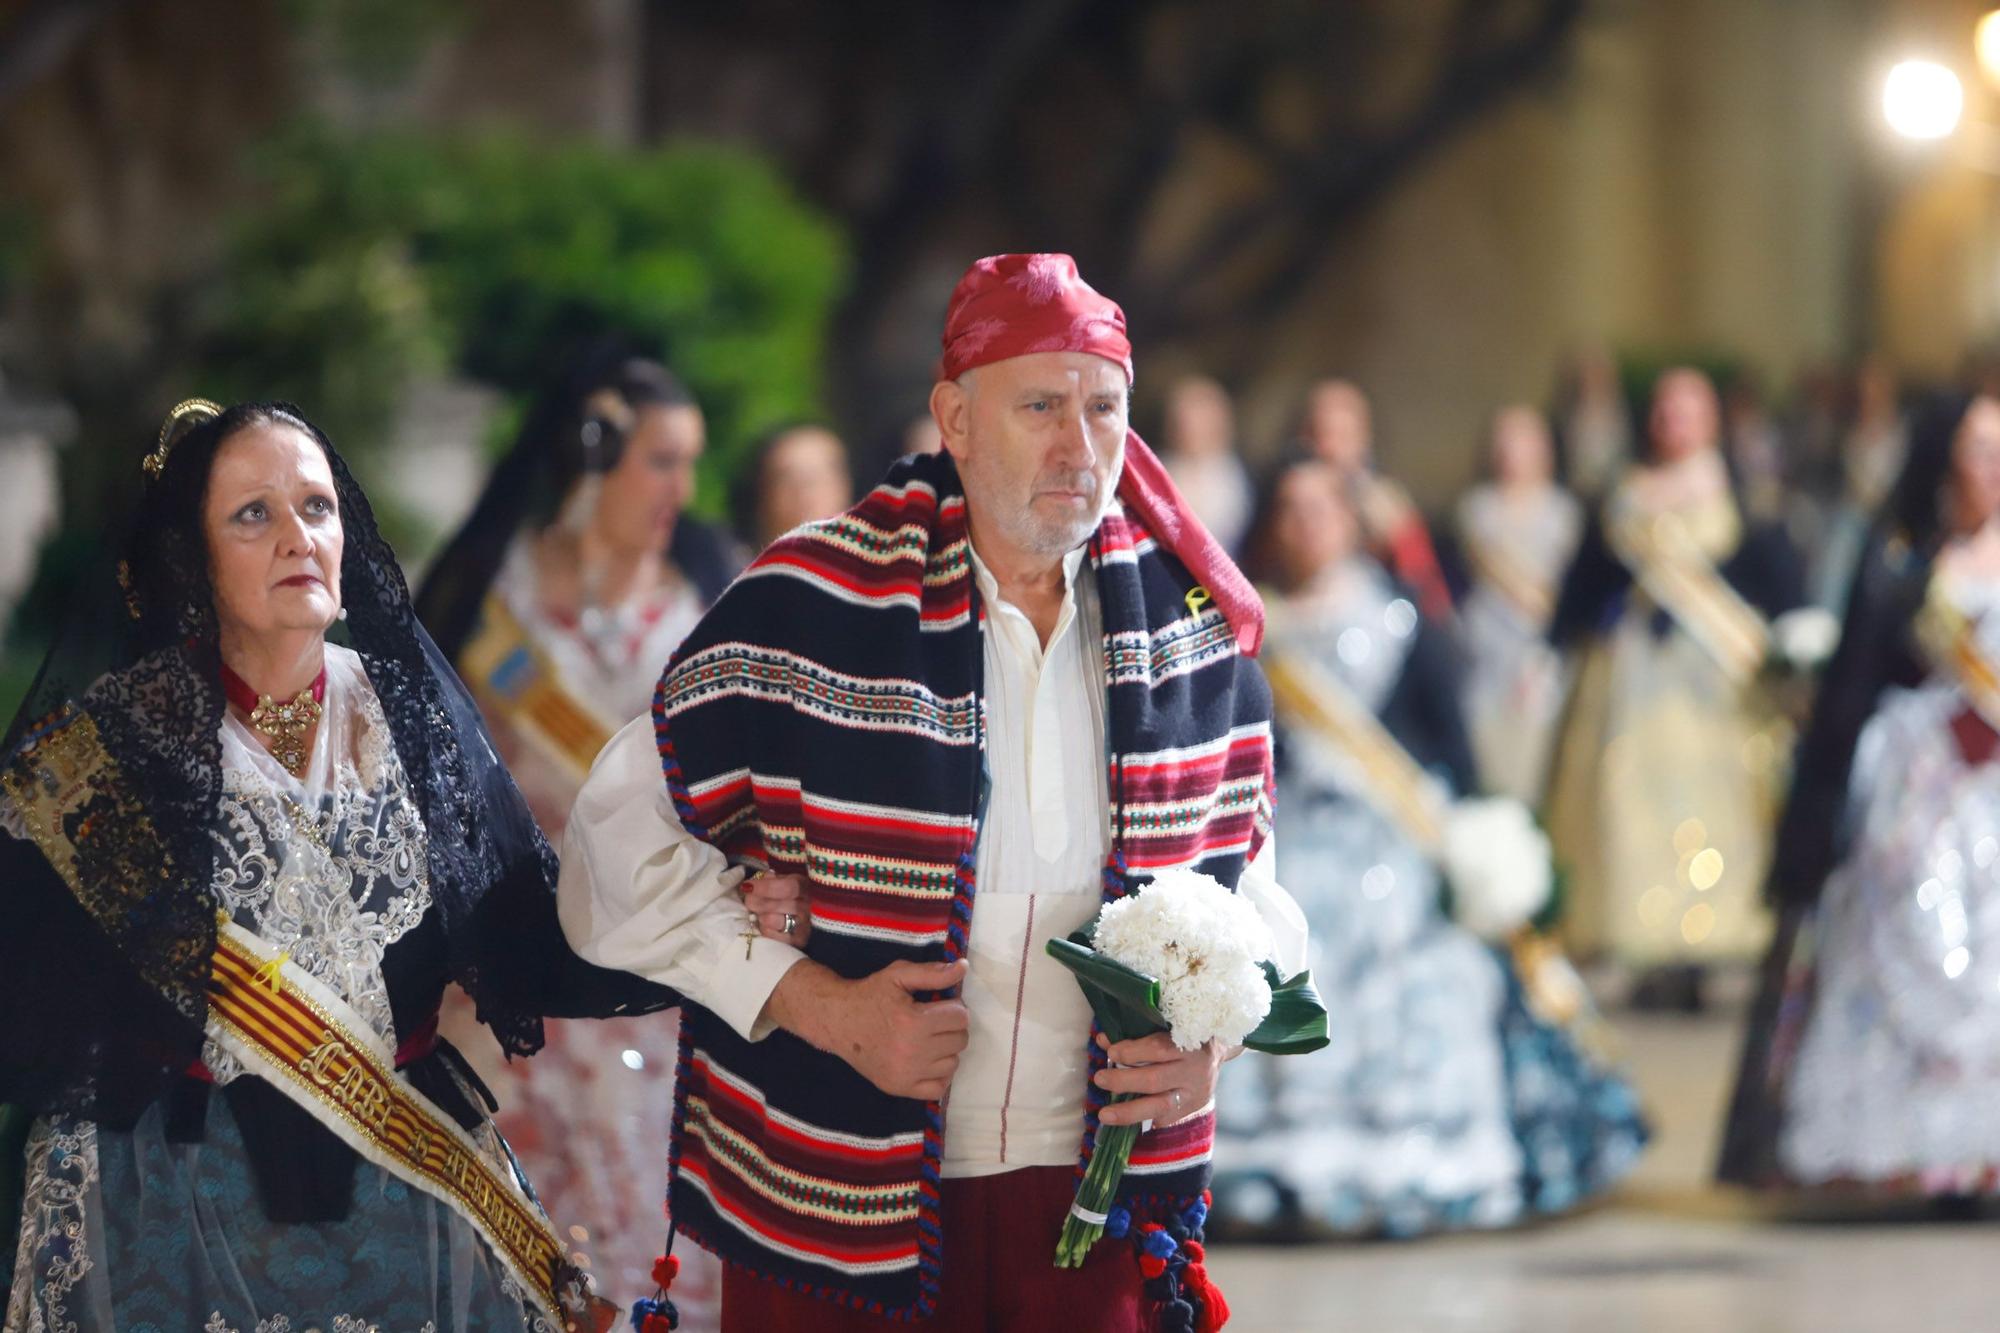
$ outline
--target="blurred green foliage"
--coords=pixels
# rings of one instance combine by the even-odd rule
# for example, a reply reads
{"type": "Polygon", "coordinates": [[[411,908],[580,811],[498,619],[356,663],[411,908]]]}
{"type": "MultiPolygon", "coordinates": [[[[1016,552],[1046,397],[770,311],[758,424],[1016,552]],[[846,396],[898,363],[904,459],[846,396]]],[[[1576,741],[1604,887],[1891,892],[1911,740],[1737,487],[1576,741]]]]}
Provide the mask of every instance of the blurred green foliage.
{"type": "MultiPolygon", "coordinates": [[[[66,384],[92,439],[145,439],[160,403],[187,391],[225,399],[285,398],[304,406],[367,478],[382,455],[407,388],[422,375],[458,372],[489,383],[508,395],[488,442],[510,441],[525,398],[562,372],[565,355],[609,333],[661,357],[687,382],[708,415],[710,441],[696,507],[721,514],[730,479],[761,431],[780,421],[819,413],[825,332],[848,271],[845,237],[755,155],[728,147],[683,145],[645,151],[494,135],[441,137],[410,132],[345,134],[303,123],[265,144],[247,165],[258,186],[254,204],[235,220],[210,274],[162,305],[175,311],[164,360],[66,384]]],[[[63,614],[65,588],[103,533],[75,524],[48,545],[0,666],[2,717],[63,614]]],[[[84,509],[113,511],[137,484],[136,453],[84,448],[68,453],[66,486],[84,509]]],[[[36,245],[29,219],[0,200],[0,296],[33,273],[36,245]]],[[[420,550],[435,539],[391,490],[370,494],[384,531],[400,551],[420,550]]],[[[341,32],[365,29],[376,0],[298,0],[341,32]]],[[[435,22],[451,0],[426,0],[424,23],[435,22]]]]}
{"type": "Polygon", "coordinates": [[[848,266],[843,236],[756,157],[727,147],[690,145],[640,151],[503,136],[441,138],[401,132],[353,137],[301,126],[268,145],[253,166],[265,188],[261,205],[242,219],[194,318],[200,381],[224,396],[283,396],[305,405],[346,450],[364,458],[380,445],[408,382],[426,371],[455,369],[521,398],[559,372],[562,353],[609,331],[661,356],[687,382],[708,414],[711,444],[700,503],[712,512],[755,434],[777,421],[818,412],[825,331],[848,266]]]}

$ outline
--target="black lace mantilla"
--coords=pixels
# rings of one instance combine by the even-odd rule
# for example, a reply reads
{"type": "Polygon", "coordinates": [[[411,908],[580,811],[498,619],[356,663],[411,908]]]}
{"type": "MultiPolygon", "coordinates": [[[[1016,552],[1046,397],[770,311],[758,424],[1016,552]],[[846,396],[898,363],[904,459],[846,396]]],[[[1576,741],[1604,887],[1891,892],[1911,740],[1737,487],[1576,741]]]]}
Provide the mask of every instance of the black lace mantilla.
{"type": "MultiPolygon", "coordinates": [[[[189,553],[185,509],[204,483],[213,442],[204,453],[180,444],[140,506],[123,563],[106,566],[74,592],[71,617],[6,738],[7,836],[0,835],[0,1014],[0,1100],[128,1124],[199,1054],[215,925],[211,885],[218,848],[212,832],[222,793],[221,728],[225,707],[205,563],[189,553]]],[[[403,576],[348,468],[322,436],[335,478],[346,541],[340,577],[348,618],[333,634],[362,656],[427,831],[429,877],[450,971],[509,1055],[530,1055],[542,1045],[542,1017],[644,1012],[675,1003],[670,991],[578,961],[563,941],[554,905],[555,859],[496,754],[471,698],[415,618],[403,576]]]]}

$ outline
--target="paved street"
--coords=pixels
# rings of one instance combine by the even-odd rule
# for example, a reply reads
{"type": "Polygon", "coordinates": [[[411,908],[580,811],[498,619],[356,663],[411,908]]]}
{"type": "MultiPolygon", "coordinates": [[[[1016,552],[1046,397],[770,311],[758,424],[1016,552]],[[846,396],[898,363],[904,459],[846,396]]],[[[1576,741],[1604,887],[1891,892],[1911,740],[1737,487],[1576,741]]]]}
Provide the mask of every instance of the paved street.
{"type": "Polygon", "coordinates": [[[1605,1333],[1610,1330],[1697,1330],[1702,1333],[1843,1333],[1847,1330],[1986,1330],[2000,1327],[2000,1225],[1932,1222],[1925,1209],[1817,1209],[1784,1217],[1772,1206],[1706,1185],[1736,1052],[1738,1009],[1703,1019],[1617,1018],[1659,1137],[1625,1192],[1591,1213],[1522,1232],[1427,1241],[1286,1249],[1231,1247],[1214,1251],[1216,1274],[1233,1305],[1232,1333],[1291,1333],[1295,1330],[1366,1330],[1371,1333],[1478,1330],[1482,1333],[1605,1333]]]}

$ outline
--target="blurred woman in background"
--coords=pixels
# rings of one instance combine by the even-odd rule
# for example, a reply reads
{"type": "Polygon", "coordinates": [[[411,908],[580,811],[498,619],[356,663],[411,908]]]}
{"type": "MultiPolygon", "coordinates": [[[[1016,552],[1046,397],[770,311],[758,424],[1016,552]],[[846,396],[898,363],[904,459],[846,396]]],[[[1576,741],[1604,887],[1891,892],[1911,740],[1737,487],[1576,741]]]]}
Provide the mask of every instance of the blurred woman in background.
{"type": "Polygon", "coordinates": [[[1452,598],[1425,520],[1408,491],[1376,468],[1372,409],[1366,394],[1349,380],[1329,379],[1314,384],[1308,393],[1300,440],[1301,452],[1330,466],[1348,492],[1350,508],[1359,521],[1364,548],[1409,589],[1420,611],[1440,624],[1452,615],[1452,598]]]}
{"type": "Polygon", "coordinates": [[[1602,498],[1632,464],[1632,416],[1620,380],[1618,362],[1606,348],[1588,345],[1575,351],[1564,368],[1558,390],[1555,417],[1561,441],[1565,480],[1573,492],[1594,502],[1602,498]]]}
{"type": "MultiPolygon", "coordinates": [[[[1278,706],[1281,803],[1276,842],[1279,870],[1308,920],[1314,977],[1334,1015],[1332,1045],[1311,1055],[1280,1059],[1252,1054],[1219,1091],[1214,1193],[1216,1225],[1241,1232],[1419,1234],[1439,1229],[1498,1226],[1568,1207],[1613,1183],[1635,1159],[1645,1136],[1629,1087],[1587,1062],[1562,1026],[1582,997],[1542,985],[1556,975],[1534,968],[1532,999],[1510,957],[1447,915],[1441,861],[1451,803],[1474,788],[1473,760],[1459,709],[1457,672],[1444,633],[1423,619],[1407,592],[1367,553],[1340,474],[1317,460],[1292,460],[1274,477],[1253,532],[1253,569],[1266,586],[1271,632],[1262,655],[1278,706]]],[[[1501,938],[1524,926],[1531,903],[1509,920],[1481,919],[1480,927],[1501,938]]],[[[1546,880],[1547,844],[1535,838],[1536,868],[1546,880]]]]}
{"type": "Polygon", "coordinates": [[[1916,427],[1905,469],[1863,552],[1841,642],[1824,678],[1780,830],[1769,884],[1781,921],[1751,1025],[1721,1162],[1723,1178],[1759,1186],[1861,1184],[1956,1198],[1994,1193],[2000,1171],[2000,950],[2000,521],[2000,400],[1982,397],[1936,404],[1916,427]]]}
{"type": "MultiPolygon", "coordinates": [[[[668,658],[733,572],[725,537],[686,516],[705,439],[704,416],[682,384],[658,362],[613,353],[586,357],[530,408],[510,454],[499,464],[471,516],[434,565],[418,598],[419,611],[474,692],[499,748],[552,844],[559,842],[573,800],[601,746],[622,724],[646,712],[668,658]]],[[[653,1289],[650,1268],[664,1234],[660,1216],[678,1038],[673,1015],[637,1021],[553,1027],[541,1059],[500,1065],[488,1043],[465,1043],[500,1102],[499,1120],[527,1169],[537,1173],[549,1211],[579,1229],[575,1246],[592,1258],[601,1287],[624,1302],[653,1289]]],[[[707,1317],[719,1295],[719,1276],[709,1260],[692,1258],[675,1292],[691,1328],[707,1317]]],[[[456,1001],[446,1008],[444,1029],[449,1036],[472,1027],[470,1007],[456,1001]]]]}
{"type": "Polygon", "coordinates": [[[737,485],[733,506],[738,536],[752,554],[800,525],[842,513],[853,501],[853,480],[847,445],[827,426],[814,422],[791,423],[766,434],[756,447],[737,485]]]}
{"type": "Polygon", "coordinates": [[[1561,657],[1546,641],[1560,580],[1581,536],[1584,514],[1578,501],[1554,482],[1554,447],[1545,421],[1534,408],[1514,405],[1495,414],[1488,438],[1489,479],[1465,496],[1458,509],[1458,536],[1474,580],[1459,614],[1460,639],[1468,659],[1465,702],[1474,748],[1487,786],[1533,805],[1538,803],[1544,783],[1548,752],[1565,688],[1561,657]]]}
{"type": "Polygon", "coordinates": [[[1759,681],[1772,647],[1770,619],[1800,605],[1802,580],[1796,555],[1782,531],[1745,523],[1719,447],[1718,406],[1713,386],[1702,372],[1682,367],[1664,373],[1655,387],[1649,421],[1649,458],[1614,487],[1589,527],[1561,588],[1551,633],[1554,641],[1579,653],[1576,679],[1556,748],[1547,811],[1559,863],[1568,872],[1565,934],[1582,953],[1610,955],[1640,974],[1633,999],[1644,1006],[1698,1008],[1704,964],[1760,956],[1770,927],[1759,897],[1769,859],[1770,829],[1785,768],[1787,736],[1759,681]]]}
{"type": "Polygon", "coordinates": [[[1250,477],[1238,453],[1233,409],[1227,390],[1207,376],[1188,376],[1176,381],[1167,391],[1162,459],[1175,483],[1204,525],[1228,552],[1239,551],[1247,531],[1255,498],[1250,477]]]}

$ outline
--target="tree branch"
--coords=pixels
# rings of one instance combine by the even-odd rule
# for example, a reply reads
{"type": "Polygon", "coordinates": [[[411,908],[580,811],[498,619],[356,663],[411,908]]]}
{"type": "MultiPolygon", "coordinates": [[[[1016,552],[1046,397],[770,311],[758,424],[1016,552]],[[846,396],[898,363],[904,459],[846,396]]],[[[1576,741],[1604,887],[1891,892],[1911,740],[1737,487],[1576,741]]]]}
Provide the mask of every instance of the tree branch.
{"type": "MultiPolygon", "coordinates": [[[[1459,26],[1448,57],[1427,98],[1402,125],[1373,141],[1325,151],[1313,167],[1294,176],[1289,187],[1217,223],[1172,273],[1152,288],[1169,296],[1159,308],[1147,311],[1146,326],[1155,338],[1186,338],[1212,330],[1225,321],[1255,323],[1273,318],[1296,299],[1323,258],[1326,234],[1357,214],[1456,132],[1554,61],[1583,9],[1583,0],[1547,0],[1526,30],[1492,48],[1465,40],[1466,26],[1459,26]],[[1247,289],[1232,290],[1225,308],[1204,309],[1174,300],[1175,295],[1197,289],[1201,278],[1289,233],[1292,241],[1247,289]]],[[[1490,19],[1475,0],[1462,6],[1459,24],[1484,26],[1490,19]]]]}

